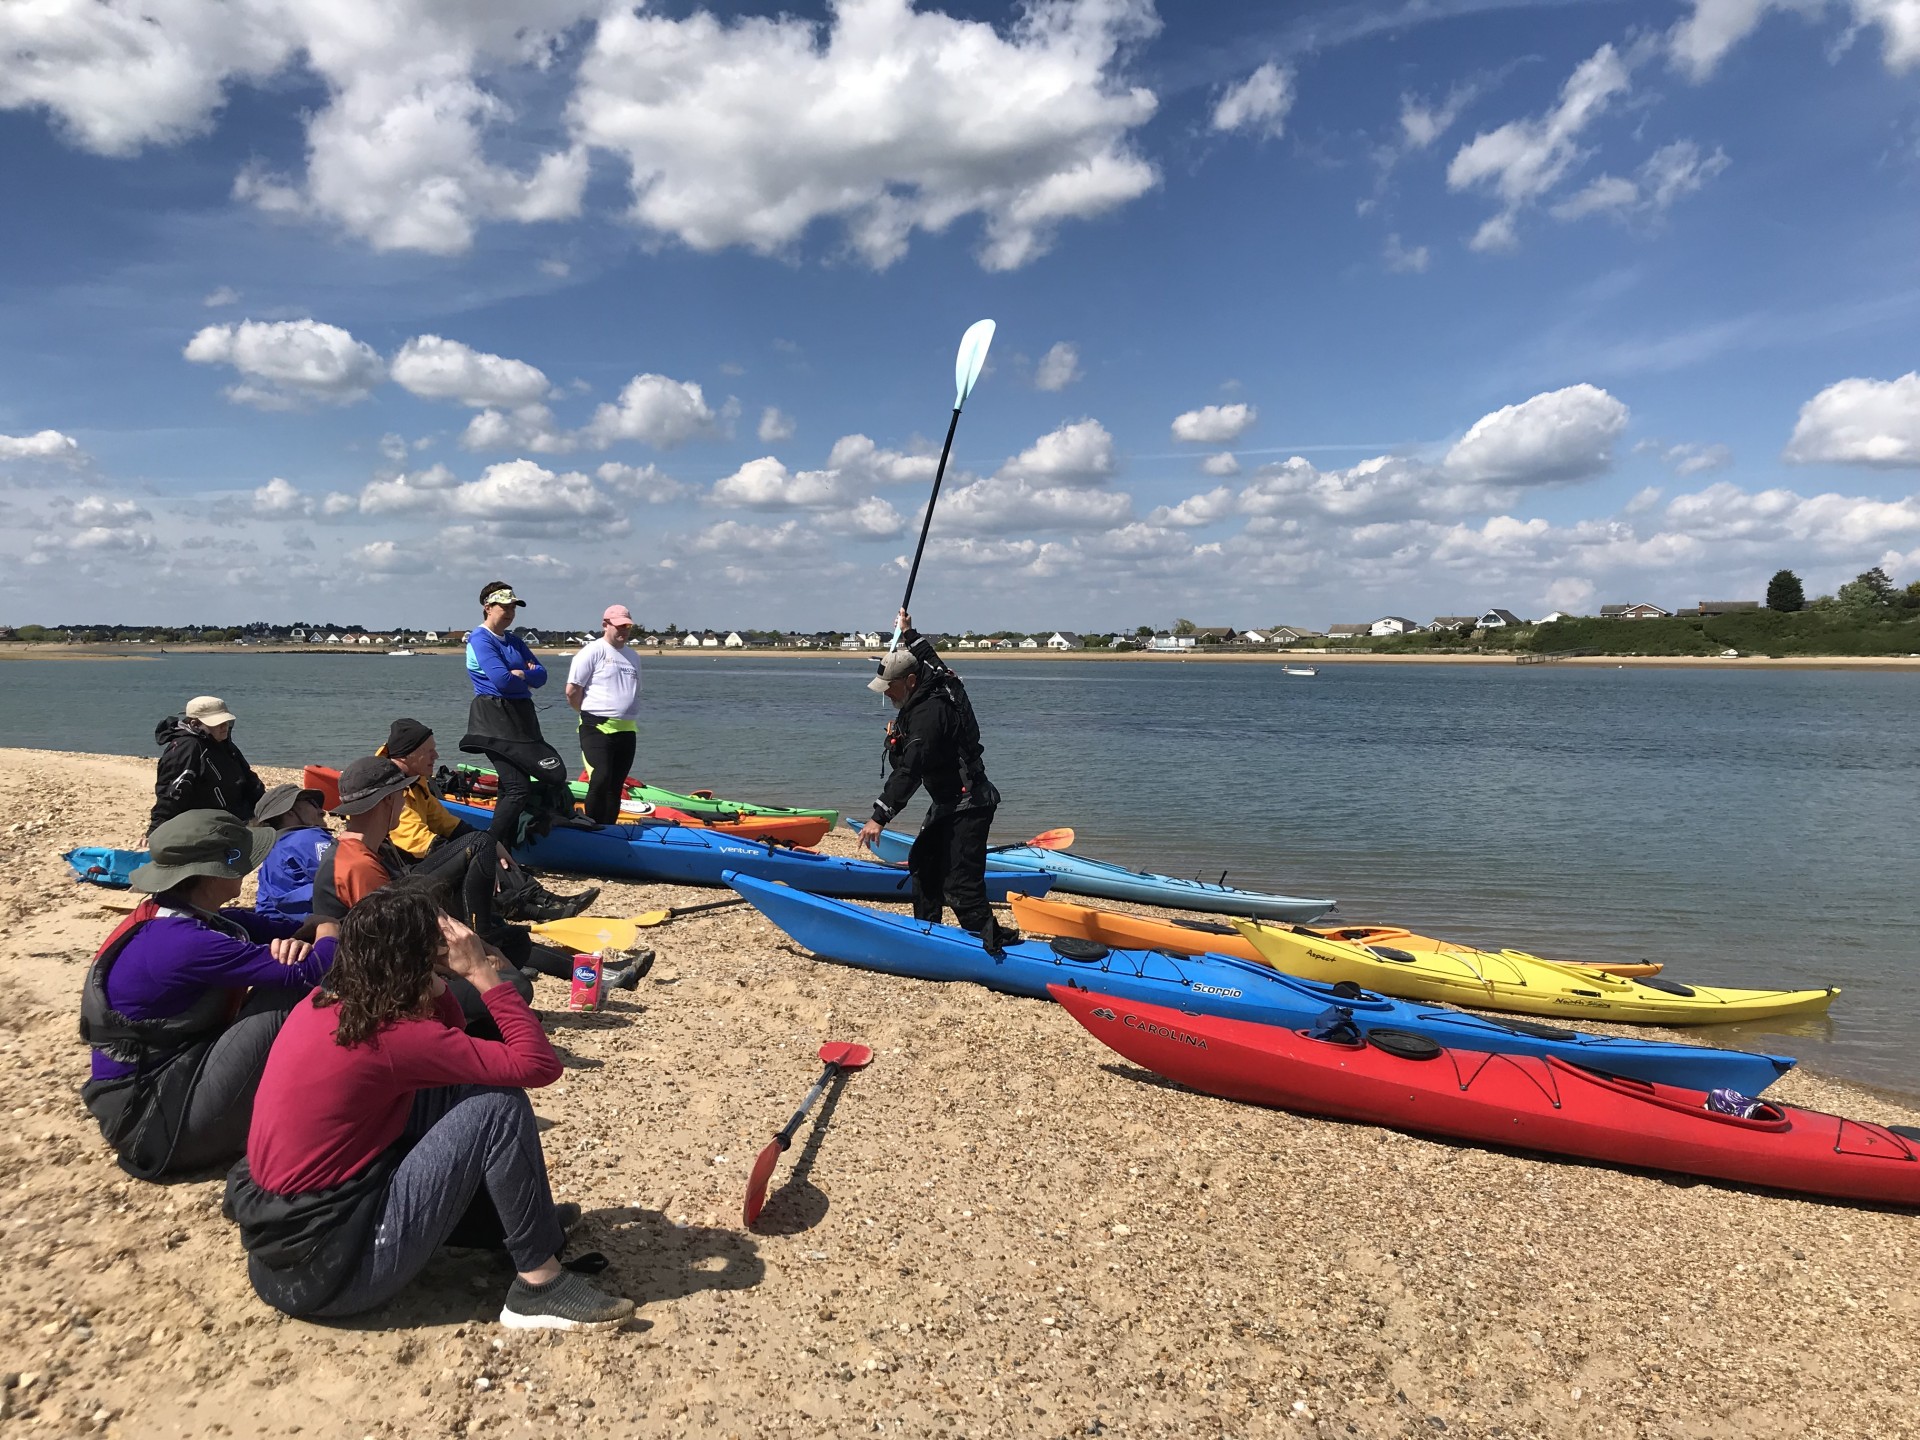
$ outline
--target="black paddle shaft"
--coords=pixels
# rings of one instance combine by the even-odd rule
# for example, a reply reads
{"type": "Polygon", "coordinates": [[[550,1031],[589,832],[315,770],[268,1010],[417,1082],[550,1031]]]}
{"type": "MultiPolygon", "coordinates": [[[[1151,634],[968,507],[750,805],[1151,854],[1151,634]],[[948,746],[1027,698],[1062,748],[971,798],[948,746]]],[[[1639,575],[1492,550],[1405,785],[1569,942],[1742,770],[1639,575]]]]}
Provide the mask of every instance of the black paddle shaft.
{"type": "Polygon", "coordinates": [[[937,467],[936,475],[900,608],[904,611],[910,609],[910,603],[934,511],[961,411],[957,405],[953,410],[949,427],[937,467]]]}
{"type": "Polygon", "coordinates": [[[806,1095],[800,1107],[775,1137],[782,1151],[789,1149],[794,1136],[807,1115],[831,1081],[843,1068],[841,1061],[827,1063],[820,1077],[806,1095]]]}

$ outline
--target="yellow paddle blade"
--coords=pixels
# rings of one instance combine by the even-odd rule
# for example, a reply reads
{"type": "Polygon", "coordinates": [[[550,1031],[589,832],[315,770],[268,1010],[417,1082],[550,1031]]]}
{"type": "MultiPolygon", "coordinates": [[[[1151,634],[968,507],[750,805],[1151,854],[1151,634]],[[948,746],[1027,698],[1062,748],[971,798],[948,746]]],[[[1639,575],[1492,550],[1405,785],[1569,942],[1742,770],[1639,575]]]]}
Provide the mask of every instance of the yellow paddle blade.
{"type": "Polygon", "coordinates": [[[1072,847],[1076,839],[1076,832],[1070,827],[1059,827],[1045,831],[1026,842],[1030,847],[1048,850],[1065,850],[1072,847]]]}
{"type": "Polygon", "coordinates": [[[608,948],[623,950],[636,948],[637,929],[661,923],[667,916],[667,912],[659,911],[630,918],[581,916],[537,924],[529,927],[532,934],[552,944],[580,953],[595,953],[608,948]]]}

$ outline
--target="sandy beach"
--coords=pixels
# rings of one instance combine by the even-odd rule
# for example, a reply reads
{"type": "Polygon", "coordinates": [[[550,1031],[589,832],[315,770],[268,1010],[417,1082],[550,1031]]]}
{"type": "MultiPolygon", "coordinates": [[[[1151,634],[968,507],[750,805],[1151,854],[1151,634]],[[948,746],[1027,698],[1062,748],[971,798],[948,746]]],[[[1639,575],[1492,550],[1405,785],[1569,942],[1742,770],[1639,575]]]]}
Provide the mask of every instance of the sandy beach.
{"type": "MultiPolygon", "coordinates": [[[[569,1016],[560,984],[542,980],[536,1000],[569,1070],[535,1098],[557,1193],[587,1212],[574,1244],[611,1257],[606,1283],[641,1302],[637,1322],[611,1335],[509,1334],[494,1322],[508,1278],[505,1260],[448,1250],[400,1302],[346,1326],[289,1321],[254,1299],[217,1176],[147,1186],[118,1171],[77,1097],[88,1063],[74,1023],[85,964],[116,918],[112,893],[74,884],[60,853],[77,844],[139,845],[152,789],[153,759],[0,751],[0,981],[11,998],[0,1027],[10,1118],[0,1149],[9,1199],[0,1223],[0,1331],[7,1343],[0,1435],[223,1436],[1363,1436],[1884,1437],[1920,1434],[1920,1234],[1914,1216],[1476,1148],[1214,1101],[1159,1082],[1105,1052],[1057,1008],[978,990],[871,975],[811,959],[748,908],[683,919],[650,932],[660,956],[652,977],[601,1015],[569,1016]],[[826,1038],[866,1041],[877,1059],[838,1091],[783,1165],[760,1233],[744,1233],[738,1216],[747,1166],[818,1073],[813,1050],[826,1038]]],[[[1771,1096],[1888,1123],[1920,1124],[1920,1114],[1858,1088],[1795,1072],[1771,1096]]],[[[714,898],[710,892],[609,884],[597,911],[613,914],[714,898]]]]}

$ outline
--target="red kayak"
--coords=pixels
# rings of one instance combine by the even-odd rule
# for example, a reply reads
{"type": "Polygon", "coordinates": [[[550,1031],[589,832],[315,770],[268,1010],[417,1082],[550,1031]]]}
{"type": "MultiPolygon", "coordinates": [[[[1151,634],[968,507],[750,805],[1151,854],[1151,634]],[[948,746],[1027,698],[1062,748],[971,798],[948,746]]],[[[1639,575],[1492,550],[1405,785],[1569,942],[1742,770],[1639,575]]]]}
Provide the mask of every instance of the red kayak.
{"type": "Polygon", "coordinates": [[[1425,1037],[1387,1029],[1316,1040],[1303,1032],[1114,999],[1078,988],[1051,985],[1050,992],[1090,1033],[1120,1055],[1170,1080],[1208,1094],[1301,1112],[1540,1152],[1831,1197],[1920,1207],[1920,1129],[1890,1128],[1762,1101],[1748,1119],[1708,1109],[1706,1092],[1609,1076],[1550,1057],[1487,1054],[1442,1048],[1425,1037]]]}

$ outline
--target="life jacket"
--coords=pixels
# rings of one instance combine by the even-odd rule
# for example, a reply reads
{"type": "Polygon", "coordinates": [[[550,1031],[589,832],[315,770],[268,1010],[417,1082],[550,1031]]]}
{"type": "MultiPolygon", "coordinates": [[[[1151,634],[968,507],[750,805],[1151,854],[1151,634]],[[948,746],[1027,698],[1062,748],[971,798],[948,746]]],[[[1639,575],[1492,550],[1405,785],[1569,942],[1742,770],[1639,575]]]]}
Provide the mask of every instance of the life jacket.
{"type": "Polygon", "coordinates": [[[920,682],[895,719],[888,723],[883,754],[885,766],[890,769],[899,763],[900,753],[909,739],[907,722],[910,714],[925,706],[942,703],[951,709],[957,722],[952,755],[956,785],[954,794],[944,795],[937,792],[948,788],[946,766],[928,765],[922,780],[935,806],[947,809],[978,808],[997,805],[1000,795],[985,774],[983,739],[965,687],[956,672],[939,663],[927,663],[923,658],[920,682]]]}
{"type": "MultiPolygon", "coordinates": [[[[116,1149],[121,1167],[140,1179],[157,1179],[168,1168],[199,1072],[213,1044],[232,1018],[232,996],[224,990],[208,989],[182,1013],[137,1021],[114,1008],[107,996],[107,981],[115,962],[138,933],[161,913],[154,899],[145,900],[113,930],[96,955],[83,985],[79,1038],[114,1061],[136,1067],[129,1075],[88,1081],[82,1090],[83,1101],[99,1123],[104,1138],[116,1149]]],[[[205,924],[210,917],[195,915],[205,924]]]]}

